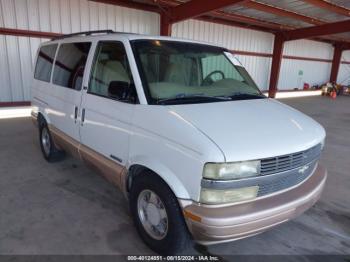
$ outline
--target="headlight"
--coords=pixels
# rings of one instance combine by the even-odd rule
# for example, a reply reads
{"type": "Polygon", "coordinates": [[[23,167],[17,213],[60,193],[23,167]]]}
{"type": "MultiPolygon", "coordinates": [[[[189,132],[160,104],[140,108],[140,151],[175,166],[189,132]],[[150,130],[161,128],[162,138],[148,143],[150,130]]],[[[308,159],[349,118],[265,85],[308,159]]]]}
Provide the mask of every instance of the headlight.
{"type": "Polygon", "coordinates": [[[224,180],[237,179],[249,177],[258,176],[260,172],[260,161],[242,161],[244,162],[224,163],[209,163],[205,164],[203,173],[203,177],[205,178],[219,180],[224,180]]]}
{"type": "Polygon", "coordinates": [[[210,204],[220,204],[244,201],[256,198],[258,191],[259,187],[257,186],[253,186],[249,187],[239,188],[235,189],[219,190],[203,188],[201,190],[200,197],[200,201],[201,203],[210,204]]]}

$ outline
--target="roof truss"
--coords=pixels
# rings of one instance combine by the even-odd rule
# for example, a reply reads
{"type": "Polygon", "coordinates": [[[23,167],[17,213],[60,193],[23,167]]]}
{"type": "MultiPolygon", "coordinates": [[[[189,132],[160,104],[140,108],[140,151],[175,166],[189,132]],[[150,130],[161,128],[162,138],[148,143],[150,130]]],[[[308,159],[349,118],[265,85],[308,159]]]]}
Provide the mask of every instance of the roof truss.
{"type": "Polygon", "coordinates": [[[296,40],[300,39],[316,37],[328,35],[341,33],[348,32],[350,31],[350,20],[347,20],[338,22],[330,23],[329,23],[322,25],[310,27],[298,29],[283,32],[283,34],[286,40],[290,41],[291,40],[296,40]]]}
{"type": "Polygon", "coordinates": [[[299,14],[295,12],[290,11],[270,5],[262,3],[255,1],[249,1],[242,4],[244,7],[253,9],[261,11],[268,13],[274,14],[274,15],[287,17],[298,20],[314,25],[320,25],[326,23],[326,22],[319,19],[299,14]]]}
{"type": "Polygon", "coordinates": [[[328,1],[320,0],[302,0],[305,2],[320,8],[333,12],[346,16],[350,16],[350,9],[334,4],[328,1]]]}
{"type": "Polygon", "coordinates": [[[169,9],[169,14],[172,23],[180,22],[181,21],[203,15],[209,12],[224,8],[225,7],[250,1],[248,0],[214,0],[216,1],[210,0],[191,0],[191,1],[178,5],[169,9]]]}
{"type": "MultiPolygon", "coordinates": [[[[167,16],[161,20],[171,24],[192,18],[195,18],[206,21],[210,21],[229,25],[238,26],[276,33],[283,32],[286,40],[294,40],[304,38],[318,38],[317,40],[334,43],[337,42],[350,42],[350,39],[345,39],[338,37],[328,35],[350,31],[346,20],[333,25],[322,20],[304,15],[284,9],[256,1],[248,0],[191,0],[187,2],[180,0],[149,0],[149,3],[143,2],[144,3],[127,0],[89,0],[103,3],[112,4],[160,13],[163,16],[167,16]],[[219,10],[232,5],[240,5],[249,8],[277,15],[296,19],[316,26],[317,27],[300,28],[298,29],[293,26],[266,21],[253,17],[235,13],[231,13],[219,10]],[[342,26],[346,27],[337,27],[337,25],[342,26]]],[[[350,16],[350,10],[323,0],[303,0],[303,1],[328,10],[334,12],[350,16]]]]}

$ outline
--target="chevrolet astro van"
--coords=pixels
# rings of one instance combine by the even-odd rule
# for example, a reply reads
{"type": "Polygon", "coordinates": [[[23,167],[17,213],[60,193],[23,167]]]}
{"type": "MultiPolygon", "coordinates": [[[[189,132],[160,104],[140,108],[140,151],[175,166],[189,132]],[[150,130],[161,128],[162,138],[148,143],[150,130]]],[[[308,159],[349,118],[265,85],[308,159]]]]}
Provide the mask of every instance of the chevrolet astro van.
{"type": "Polygon", "coordinates": [[[255,235],[295,217],[311,207],[319,198],[326,181],[327,171],[318,163],[325,139],[325,129],[311,118],[292,108],[263,95],[244,67],[227,49],[209,44],[167,37],[149,36],[101,31],[67,35],[41,44],[37,56],[32,85],[32,116],[39,129],[39,141],[44,158],[50,162],[62,159],[63,152],[70,153],[97,169],[111,182],[118,186],[128,199],[133,220],[141,237],[150,248],[161,254],[176,253],[186,248],[192,240],[205,245],[230,241],[255,235]]]}

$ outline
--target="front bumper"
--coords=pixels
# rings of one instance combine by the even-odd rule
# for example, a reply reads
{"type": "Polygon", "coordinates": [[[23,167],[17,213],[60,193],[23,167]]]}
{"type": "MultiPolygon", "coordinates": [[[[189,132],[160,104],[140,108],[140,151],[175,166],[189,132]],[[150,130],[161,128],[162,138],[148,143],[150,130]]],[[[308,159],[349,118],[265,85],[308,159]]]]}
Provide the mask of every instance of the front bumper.
{"type": "Polygon", "coordinates": [[[196,204],[193,203],[183,208],[187,225],[195,240],[202,244],[212,244],[230,241],[240,239],[260,233],[272,227],[287,221],[299,215],[311,207],[319,198],[324,187],[327,175],[326,169],[318,165],[314,173],[305,181],[294,188],[278,194],[248,202],[229,206],[212,206],[196,204]]]}

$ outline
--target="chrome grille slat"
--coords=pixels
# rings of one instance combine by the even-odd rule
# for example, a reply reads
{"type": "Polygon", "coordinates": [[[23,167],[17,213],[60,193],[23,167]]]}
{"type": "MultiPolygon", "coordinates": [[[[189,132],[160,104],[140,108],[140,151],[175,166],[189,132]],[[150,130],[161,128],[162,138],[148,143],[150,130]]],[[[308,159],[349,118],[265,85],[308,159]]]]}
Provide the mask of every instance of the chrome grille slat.
{"type": "Polygon", "coordinates": [[[321,143],[309,149],[304,151],[282,156],[266,158],[261,160],[261,172],[260,170],[261,175],[267,175],[297,168],[302,166],[320,157],[322,147],[321,143]]]}

